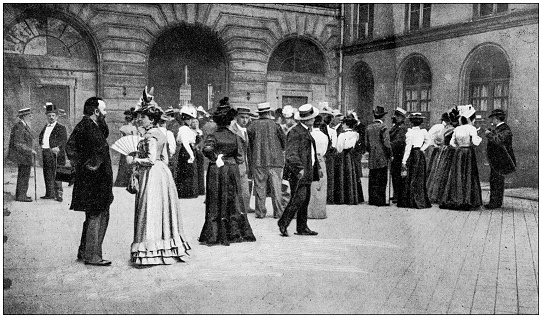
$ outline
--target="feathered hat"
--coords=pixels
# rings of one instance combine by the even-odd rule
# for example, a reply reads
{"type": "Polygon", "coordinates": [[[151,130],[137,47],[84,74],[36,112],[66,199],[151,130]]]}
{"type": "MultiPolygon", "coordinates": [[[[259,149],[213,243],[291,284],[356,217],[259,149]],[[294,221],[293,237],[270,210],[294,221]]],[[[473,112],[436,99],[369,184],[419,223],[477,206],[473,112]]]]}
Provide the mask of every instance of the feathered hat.
{"type": "Polygon", "coordinates": [[[147,108],[152,107],[156,107],[158,106],[154,100],[154,96],[153,95],[154,91],[154,87],[152,87],[148,92],[147,87],[146,85],[142,95],[142,96],[139,101],[137,105],[136,104],[135,112],[139,112],[143,111],[147,108]]]}

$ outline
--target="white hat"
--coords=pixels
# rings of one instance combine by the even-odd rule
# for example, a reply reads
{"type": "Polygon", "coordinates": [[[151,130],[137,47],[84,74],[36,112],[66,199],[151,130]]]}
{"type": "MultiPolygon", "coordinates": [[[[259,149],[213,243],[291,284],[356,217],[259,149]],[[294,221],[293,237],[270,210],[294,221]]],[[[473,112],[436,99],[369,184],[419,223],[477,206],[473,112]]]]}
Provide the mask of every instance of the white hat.
{"type": "Polygon", "coordinates": [[[290,105],[285,105],[282,110],[282,114],[284,118],[291,118],[294,114],[294,108],[290,105]]]}
{"type": "Polygon", "coordinates": [[[302,121],[311,119],[316,117],[319,113],[319,112],[318,108],[314,107],[310,104],[305,104],[301,106],[300,106],[297,113],[295,113],[294,118],[296,120],[300,120],[302,121]]]}
{"type": "Polygon", "coordinates": [[[396,114],[398,114],[406,117],[407,112],[403,109],[399,107],[397,107],[394,112],[396,114]]]}
{"type": "Polygon", "coordinates": [[[344,116],[339,109],[333,109],[332,112],[333,115],[336,116],[344,116]]]}
{"type": "Polygon", "coordinates": [[[180,111],[180,114],[185,114],[190,116],[194,118],[197,118],[197,111],[195,107],[193,106],[188,106],[186,105],[182,107],[180,111]]]}
{"type": "Polygon", "coordinates": [[[271,110],[270,103],[268,102],[264,102],[266,103],[259,103],[257,106],[257,111],[258,113],[262,112],[266,112],[271,110]]]}
{"type": "Polygon", "coordinates": [[[457,107],[459,111],[459,115],[467,118],[471,117],[476,111],[473,107],[473,106],[469,104],[470,105],[461,105],[457,106],[457,107]]]}

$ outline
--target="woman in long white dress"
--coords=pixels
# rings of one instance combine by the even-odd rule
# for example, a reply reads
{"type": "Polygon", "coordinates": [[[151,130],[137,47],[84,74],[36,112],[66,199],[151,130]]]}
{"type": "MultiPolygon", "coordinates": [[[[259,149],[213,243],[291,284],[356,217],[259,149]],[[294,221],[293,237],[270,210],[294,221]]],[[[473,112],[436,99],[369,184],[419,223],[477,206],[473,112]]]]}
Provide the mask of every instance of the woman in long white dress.
{"type": "Polygon", "coordinates": [[[163,114],[161,109],[154,103],[150,103],[150,99],[144,98],[142,107],[137,111],[139,121],[145,132],[139,144],[136,158],[128,156],[126,161],[135,163],[138,171],[139,188],[136,195],[135,206],[134,237],[131,247],[131,262],[135,265],[151,265],[172,264],[183,259],[190,247],[183,230],[183,224],[181,216],[181,206],[177,196],[177,190],[170,170],[167,164],[166,136],[155,126],[163,114]]]}
{"type": "Polygon", "coordinates": [[[315,141],[317,158],[319,162],[321,170],[323,174],[319,181],[311,183],[311,195],[308,207],[308,219],[322,219],[327,218],[326,208],[327,194],[327,177],[325,160],[324,156],[328,148],[329,139],[319,128],[323,122],[322,116],[317,115],[311,133],[312,136],[315,141]]]}

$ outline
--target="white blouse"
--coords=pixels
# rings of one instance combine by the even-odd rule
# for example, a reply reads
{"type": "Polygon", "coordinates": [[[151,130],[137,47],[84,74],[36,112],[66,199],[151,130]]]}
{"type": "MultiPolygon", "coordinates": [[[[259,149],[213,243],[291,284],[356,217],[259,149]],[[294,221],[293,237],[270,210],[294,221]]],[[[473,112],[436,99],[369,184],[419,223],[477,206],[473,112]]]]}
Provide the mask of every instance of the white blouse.
{"type": "Polygon", "coordinates": [[[172,132],[166,129],[168,128],[165,127],[158,127],[158,128],[166,137],[168,150],[169,152],[169,156],[171,157],[175,154],[176,148],[176,141],[174,136],[172,132]]]}
{"type": "Polygon", "coordinates": [[[323,156],[326,152],[328,147],[329,141],[327,136],[318,128],[313,127],[311,134],[314,140],[315,140],[316,150],[317,155],[323,156]]]}
{"type": "Polygon", "coordinates": [[[455,147],[468,147],[472,145],[477,146],[482,142],[482,138],[478,136],[478,131],[473,125],[469,124],[465,124],[455,128],[451,139],[450,144],[455,147]]]}
{"type": "Polygon", "coordinates": [[[330,145],[334,148],[336,148],[337,142],[337,133],[336,128],[334,128],[328,125],[328,131],[331,141],[332,145],[330,145]]]}
{"type": "Polygon", "coordinates": [[[412,148],[420,148],[421,151],[424,151],[429,146],[431,141],[429,134],[426,129],[422,129],[418,126],[409,128],[406,134],[406,143],[405,150],[402,162],[405,166],[410,155],[412,148]]]}
{"type": "Polygon", "coordinates": [[[428,133],[430,137],[431,144],[434,145],[438,146],[441,145],[443,140],[439,139],[438,137],[445,126],[441,123],[440,123],[432,126],[428,132],[428,133]]]}
{"type": "Polygon", "coordinates": [[[185,125],[184,125],[179,128],[179,131],[177,137],[177,144],[182,144],[187,152],[190,156],[192,158],[194,158],[194,154],[190,146],[190,144],[195,144],[196,140],[196,133],[189,127],[185,125]]]}
{"type": "Polygon", "coordinates": [[[349,129],[346,130],[346,131],[340,134],[339,135],[337,139],[337,150],[340,154],[344,149],[349,149],[354,147],[359,138],[359,133],[356,132],[349,129]]]}

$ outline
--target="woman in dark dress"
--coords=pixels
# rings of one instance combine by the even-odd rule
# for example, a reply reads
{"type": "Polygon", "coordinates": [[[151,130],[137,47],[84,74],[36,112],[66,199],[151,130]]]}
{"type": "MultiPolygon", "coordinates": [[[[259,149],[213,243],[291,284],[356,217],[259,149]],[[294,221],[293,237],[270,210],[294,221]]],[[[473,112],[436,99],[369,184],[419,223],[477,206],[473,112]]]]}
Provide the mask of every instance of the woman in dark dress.
{"type": "Polygon", "coordinates": [[[205,158],[202,151],[203,143],[203,131],[199,128],[200,120],[199,118],[192,121],[191,129],[196,133],[195,153],[197,169],[198,191],[198,195],[205,195],[205,183],[204,170],[205,172],[204,162],[205,158]]]}
{"type": "Polygon", "coordinates": [[[427,130],[419,127],[423,122],[424,118],[421,113],[412,113],[409,119],[413,126],[406,132],[406,143],[405,150],[402,161],[402,169],[401,174],[403,183],[402,191],[399,195],[397,203],[398,207],[422,209],[432,207],[427,194],[426,181],[426,160],[424,151],[430,144],[430,138],[427,130]]]}
{"type": "Polygon", "coordinates": [[[183,106],[180,111],[180,115],[183,122],[177,135],[177,147],[179,150],[177,160],[177,173],[175,181],[177,188],[179,198],[197,198],[199,190],[196,158],[195,154],[196,134],[190,127],[193,120],[196,120],[196,108],[192,106],[183,106]]]}
{"type": "MultiPolygon", "coordinates": [[[[132,173],[132,168],[127,164],[126,160],[126,156],[121,154],[120,156],[119,165],[117,176],[114,185],[116,187],[125,187],[127,186],[132,173]]],[[[119,128],[122,136],[134,135],[138,135],[138,128],[134,125],[135,117],[134,111],[135,107],[131,109],[124,112],[125,118],[125,124],[119,128]]]]}
{"type": "Polygon", "coordinates": [[[356,119],[352,117],[348,117],[343,120],[343,132],[337,137],[337,155],[335,159],[334,204],[344,204],[355,205],[364,202],[361,180],[361,172],[356,163],[358,156],[356,155],[357,147],[360,138],[359,133],[353,130],[357,123],[356,119]]]}
{"type": "Polygon", "coordinates": [[[244,200],[241,194],[241,184],[238,164],[243,162],[241,141],[228,127],[237,112],[228,105],[217,108],[213,118],[217,125],[216,131],[207,137],[204,143],[203,150],[204,155],[210,160],[207,173],[206,206],[205,222],[199,238],[200,243],[211,245],[220,244],[228,246],[232,242],[256,241],[246,214],[244,200]]]}

